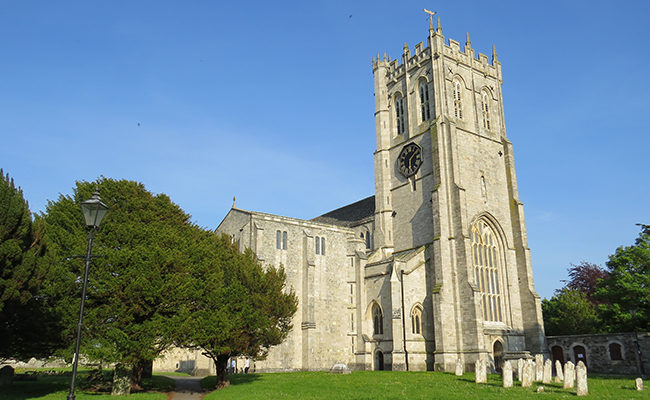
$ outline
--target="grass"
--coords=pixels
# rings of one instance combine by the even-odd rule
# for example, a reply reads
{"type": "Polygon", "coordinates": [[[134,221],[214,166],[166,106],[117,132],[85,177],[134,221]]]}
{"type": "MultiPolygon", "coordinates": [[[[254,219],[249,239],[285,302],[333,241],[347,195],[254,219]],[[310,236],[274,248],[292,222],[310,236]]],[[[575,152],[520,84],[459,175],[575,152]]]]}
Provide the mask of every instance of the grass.
{"type": "MultiPolygon", "coordinates": [[[[277,399],[289,400],[296,399],[344,399],[348,400],[377,399],[429,399],[434,398],[455,400],[484,400],[509,398],[524,399],[567,399],[576,397],[576,390],[563,389],[561,383],[542,384],[534,383],[532,388],[515,387],[504,389],[499,375],[488,375],[488,384],[475,384],[473,373],[468,373],[461,377],[456,377],[453,373],[431,372],[365,371],[353,371],[350,375],[331,374],[324,372],[306,372],[263,374],[239,374],[230,376],[231,386],[226,389],[209,393],[204,400],[233,399],[260,400],[277,399]],[[536,393],[538,386],[544,386],[544,392],[536,393]]],[[[650,390],[639,392],[635,390],[634,378],[594,376],[589,376],[589,399],[650,399],[650,390]]],[[[201,381],[203,387],[213,389],[217,378],[210,376],[201,381]]]]}
{"type": "MultiPolygon", "coordinates": [[[[36,381],[19,381],[13,382],[11,386],[0,388],[0,399],[5,400],[25,400],[29,399],[58,400],[65,399],[69,393],[70,381],[70,376],[59,375],[47,376],[40,375],[36,381]]],[[[142,386],[148,390],[169,391],[175,382],[170,378],[159,376],[155,376],[151,379],[143,379],[142,386]]],[[[108,393],[103,393],[89,392],[78,389],[75,392],[76,400],[115,400],[116,398],[108,393]]],[[[146,392],[142,393],[135,393],[122,398],[126,400],[166,400],[168,396],[164,393],[156,392],[146,392]]]]}

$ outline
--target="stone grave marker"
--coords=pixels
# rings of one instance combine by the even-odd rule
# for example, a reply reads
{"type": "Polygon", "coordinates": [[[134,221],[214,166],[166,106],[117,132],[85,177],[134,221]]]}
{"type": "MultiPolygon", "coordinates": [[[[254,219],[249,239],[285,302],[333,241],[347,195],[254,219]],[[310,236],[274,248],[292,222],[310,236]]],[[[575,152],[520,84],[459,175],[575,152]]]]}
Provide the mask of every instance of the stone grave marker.
{"type": "Polygon", "coordinates": [[[643,382],[642,378],[636,378],[635,383],[637,392],[638,391],[642,391],[643,389],[643,382]]]}
{"type": "Polygon", "coordinates": [[[14,368],[8,365],[6,365],[0,369],[0,386],[9,386],[12,384],[14,377],[14,368]]]}
{"type": "Polygon", "coordinates": [[[587,369],[585,365],[582,361],[579,361],[576,370],[577,392],[577,396],[584,396],[588,395],[587,369]]]}
{"type": "Polygon", "coordinates": [[[537,381],[542,381],[543,379],[544,360],[544,356],[542,354],[539,354],[535,355],[535,376],[534,380],[537,381]]]}
{"type": "Polygon", "coordinates": [[[510,361],[505,361],[503,365],[502,371],[503,385],[504,388],[508,388],[513,386],[513,371],[512,366],[510,361]]]}
{"type": "Polygon", "coordinates": [[[482,359],[481,361],[480,359],[476,361],[475,366],[475,382],[478,383],[487,383],[487,371],[486,364],[482,359]]]}
{"type": "Polygon", "coordinates": [[[545,383],[550,383],[552,378],[552,363],[550,359],[547,359],[544,363],[543,374],[543,378],[542,382],[545,383]]]}
{"type": "Polygon", "coordinates": [[[464,371],[464,366],[463,362],[459,357],[456,362],[455,375],[458,376],[462,376],[464,371]]]}
{"type": "Polygon", "coordinates": [[[562,366],[559,360],[557,360],[555,361],[555,365],[556,373],[555,382],[562,382],[564,378],[562,367],[562,366]]]}
{"type": "Polygon", "coordinates": [[[564,375],[564,383],[563,388],[566,389],[570,389],[574,387],[575,379],[575,368],[574,364],[570,361],[565,362],[564,375]]]}
{"type": "Polygon", "coordinates": [[[523,366],[521,381],[521,386],[524,387],[532,387],[534,372],[534,364],[532,360],[526,360],[523,366]]]}
{"type": "Polygon", "coordinates": [[[525,360],[520,358],[520,359],[517,360],[517,378],[520,382],[522,381],[522,377],[523,369],[525,362],[525,360]]]}

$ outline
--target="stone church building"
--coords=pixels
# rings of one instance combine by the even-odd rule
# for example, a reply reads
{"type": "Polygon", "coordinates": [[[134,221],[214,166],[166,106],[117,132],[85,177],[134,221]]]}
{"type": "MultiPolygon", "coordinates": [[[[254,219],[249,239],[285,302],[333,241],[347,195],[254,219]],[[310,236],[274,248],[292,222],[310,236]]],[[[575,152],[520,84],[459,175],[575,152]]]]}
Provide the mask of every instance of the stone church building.
{"type": "Polygon", "coordinates": [[[464,47],[452,39],[446,45],[439,19],[436,28],[430,23],[426,44],[418,43],[412,50],[405,44],[401,59],[373,58],[374,89],[377,149],[374,153],[375,195],[308,220],[238,209],[234,205],[216,230],[231,235],[241,248],[250,247],[264,265],[283,265],[287,274],[287,289],[295,292],[300,302],[293,321],[293,329],[284,343],[271,349],[267,359],[255,362],[258,371],[327,370],[337,363],[346,363],[351,369],[382,370],[454,370],[459,357],[470,371],[477,359],[485,359],[498,369],[503,359],[520,358],[528,354],[547,353],[539,295],[535,292],[523,210],[518,194],[512,144],[506,136],[501,85],[501,67],[494,49],[491,62],[485,54],[475,54],[468,37],[464,47]]]}

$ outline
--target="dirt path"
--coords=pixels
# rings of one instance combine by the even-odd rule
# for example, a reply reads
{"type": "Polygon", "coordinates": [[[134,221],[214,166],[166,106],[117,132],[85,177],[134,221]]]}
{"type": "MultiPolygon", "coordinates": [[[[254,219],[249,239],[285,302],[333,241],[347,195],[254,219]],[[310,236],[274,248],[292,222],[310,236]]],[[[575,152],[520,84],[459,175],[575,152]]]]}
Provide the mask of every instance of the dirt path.
{"type": "Polygon", "coordinates": [[[175,380],[175,388],[173,392],[169,393],[168,399],[181,400],[201,400],[205,393],[200,386],[200,381],[203,377],[189,377],[167,376],[175,380]]]}

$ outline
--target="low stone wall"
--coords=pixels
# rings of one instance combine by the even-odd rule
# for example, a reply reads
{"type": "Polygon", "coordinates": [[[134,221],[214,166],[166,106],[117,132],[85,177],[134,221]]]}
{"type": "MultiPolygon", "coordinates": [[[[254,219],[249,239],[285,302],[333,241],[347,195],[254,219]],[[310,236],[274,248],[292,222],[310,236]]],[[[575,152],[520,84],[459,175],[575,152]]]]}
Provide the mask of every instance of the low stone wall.
{"type": "Polygon", "coordinates": [[[549,350],[554,362],[558,359],[563,364],[567,361],[571,361],[575,364],[582,360],[586,365],[589,373],[629,375],[639,375],[650,372],[650,332],[639,332],[637,333],[621,333],[582,335],[550,336],[546,337],[549,350]]]}

